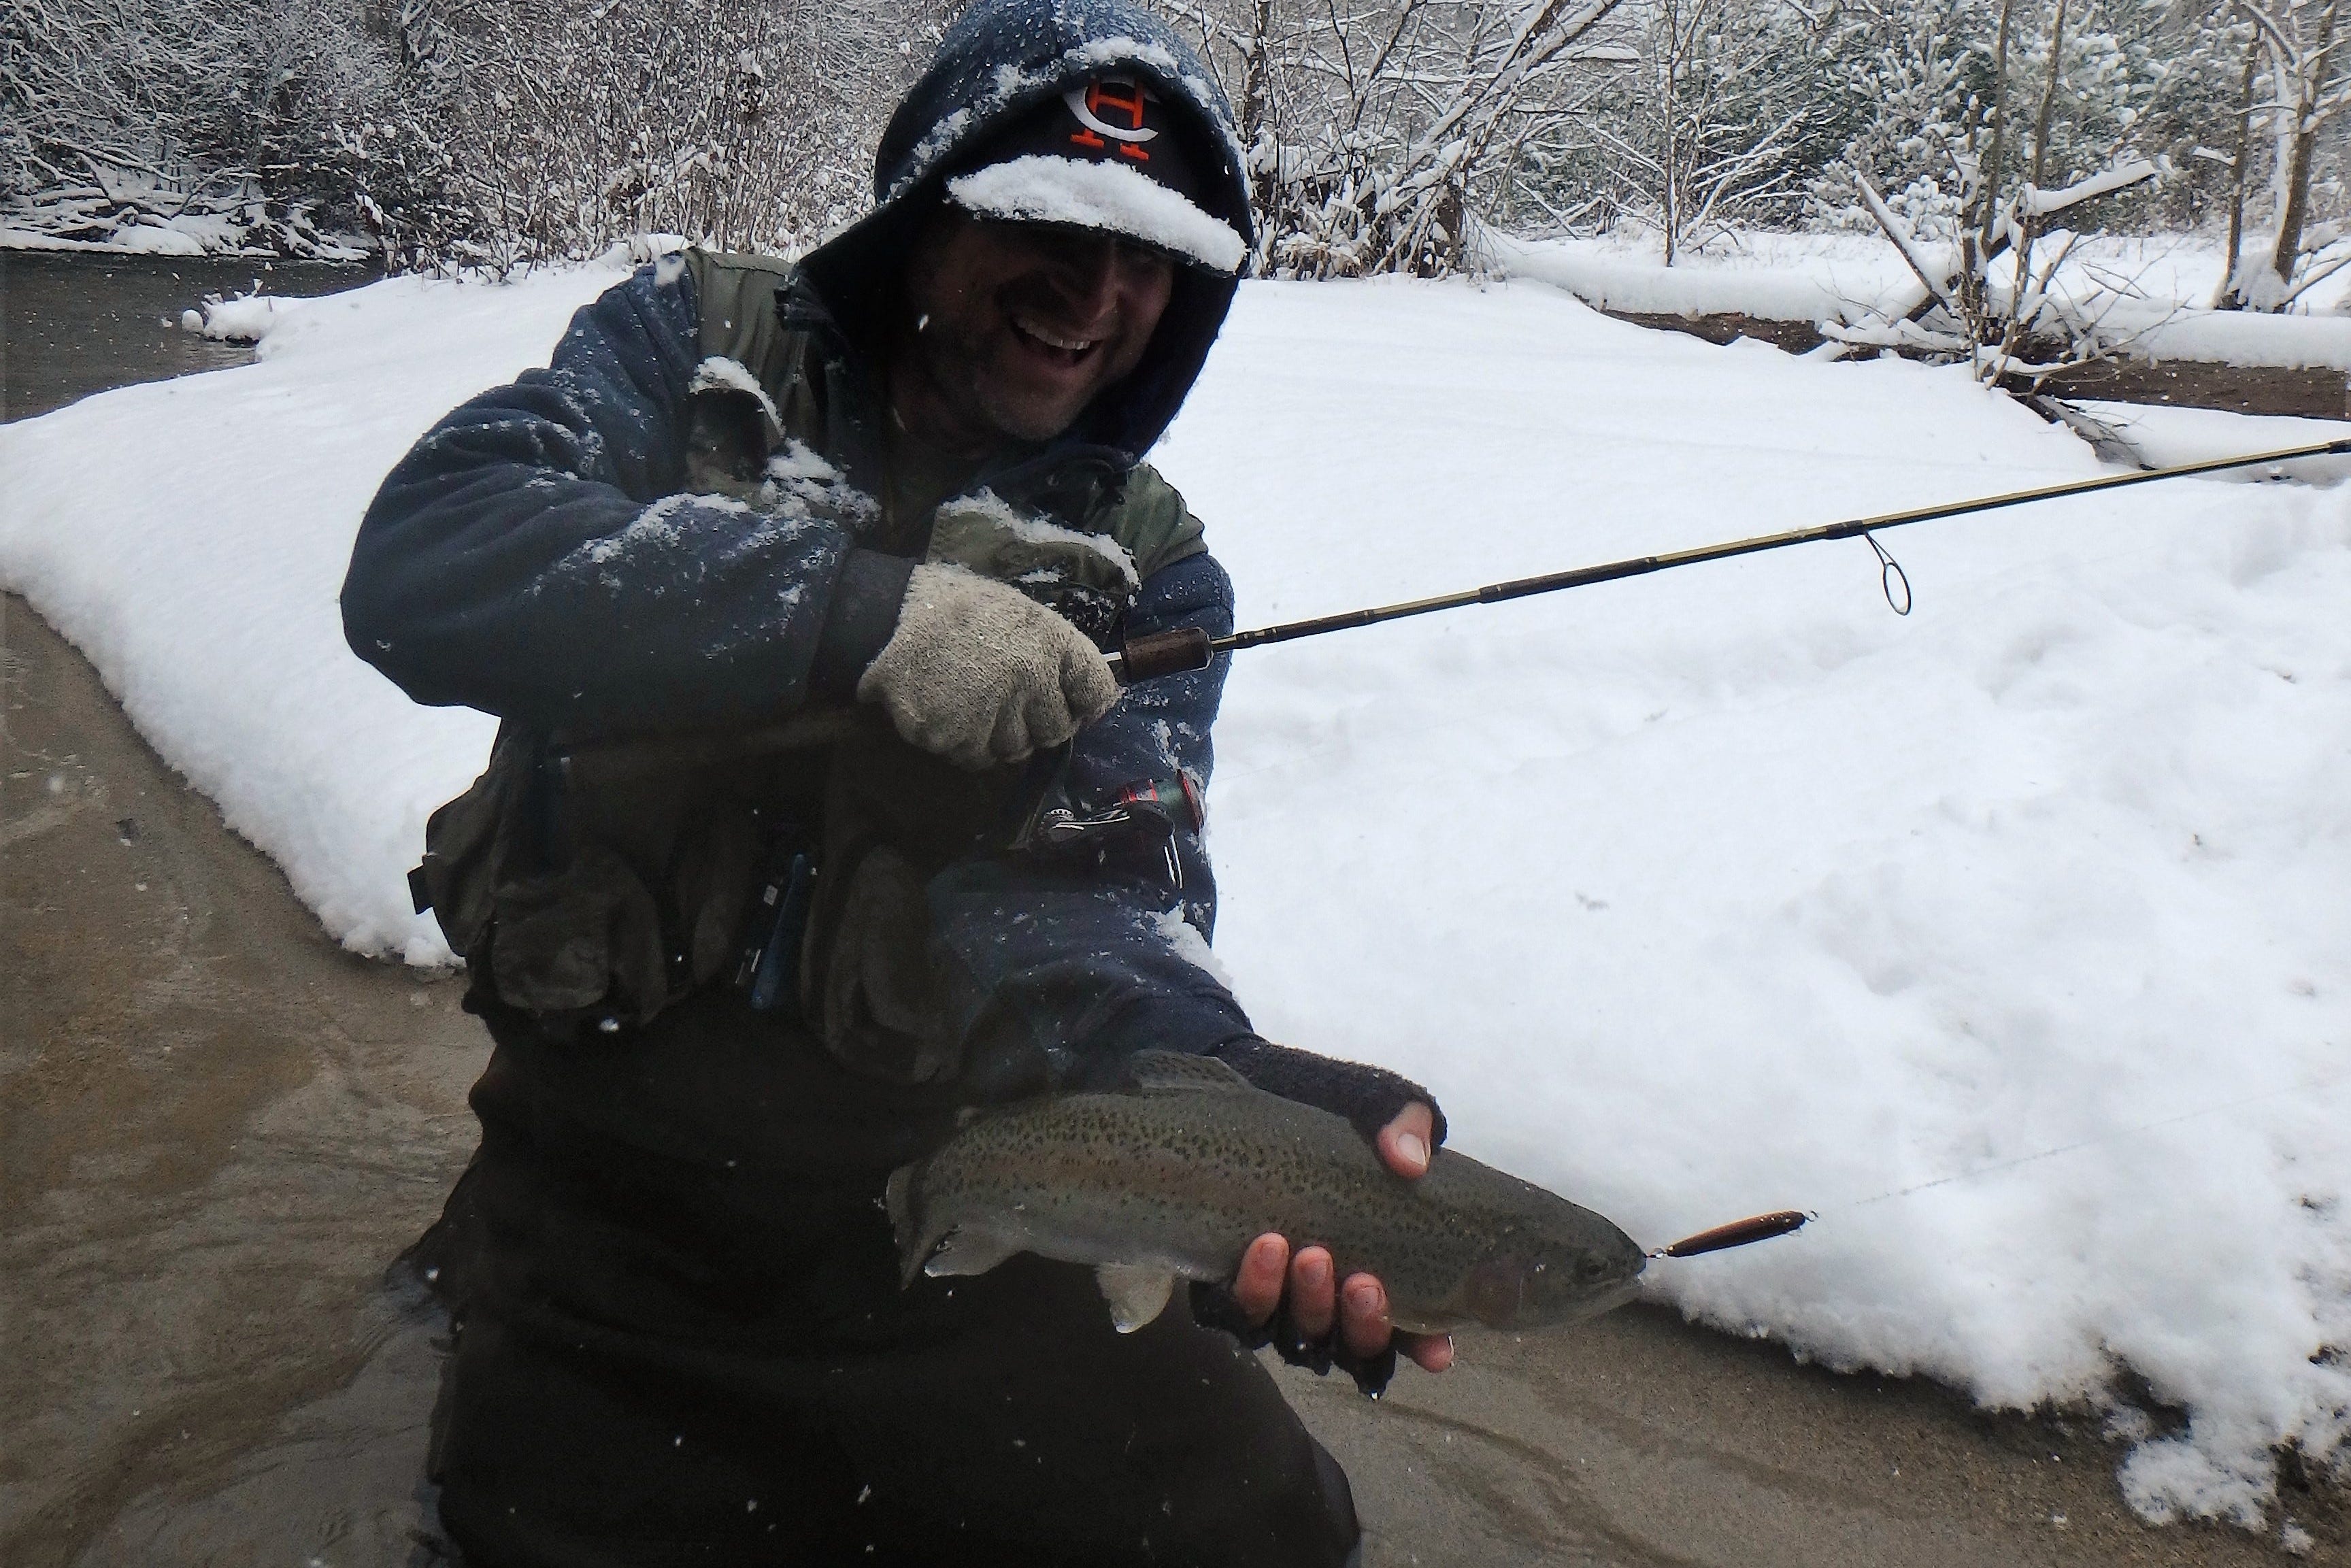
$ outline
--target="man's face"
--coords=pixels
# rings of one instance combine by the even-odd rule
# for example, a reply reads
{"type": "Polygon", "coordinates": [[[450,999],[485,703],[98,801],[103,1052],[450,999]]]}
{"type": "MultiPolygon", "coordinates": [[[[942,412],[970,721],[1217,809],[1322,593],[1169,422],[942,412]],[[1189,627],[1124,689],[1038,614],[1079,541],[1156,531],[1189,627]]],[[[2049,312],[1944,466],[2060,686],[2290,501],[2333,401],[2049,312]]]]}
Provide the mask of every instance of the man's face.
{"type": "Polygon", "coordinates": [[[948,207],[925,228],[907,263],[904,287],[914,329],[893,379],[897,412],[914,433],[949,449],[981,451],[1010,440],[1042,441],[1065,432],[1098,393],[1135,369],[1171,297],[1174,264],[1164,256],[1107,234],[979,220],[948,207]]]}

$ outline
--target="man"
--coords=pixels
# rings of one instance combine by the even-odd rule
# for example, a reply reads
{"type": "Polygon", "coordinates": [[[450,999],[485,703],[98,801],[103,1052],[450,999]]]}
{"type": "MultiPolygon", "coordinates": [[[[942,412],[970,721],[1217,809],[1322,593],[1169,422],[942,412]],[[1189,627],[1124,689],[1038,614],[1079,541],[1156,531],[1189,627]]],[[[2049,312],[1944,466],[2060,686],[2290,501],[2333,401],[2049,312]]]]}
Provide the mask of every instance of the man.
{"type": "MultiPolygon", "coordinates": [[[[444,1526],[474,1565],[784,1562],[1341,1563],[1359,1535],[1346,1483],[1240,1341],[1382,1387],[1395,1355],[1377,1280],[1334,1281],[1327,1252],[1260,1237],[1233,1282],[1119,1335],[1085,1270],[1021,1256],[980,1277],[901,1285],[880,1197],[888,1171],[952,1134],[958,1113],[1061,1087],[1115,1085],[1140,1048],[1215,1053],[1261,1087],[1347,1114],[1403,1175],[1422,1173],[1443,1125],[1426,1092],[1391,1074],[1268,1044],[1203,962],[1216,900],[1198,821],[1223,665],[1119,689],[1102,650],[1172,626],[1230,629],[1231,590],[1180,497],[1141,461],[1197,376],[1250,244],[1247,193],[1226,104],[1180,38],[1124,0],[992,0],[958,22],[883,135],[873,213],[798,265],[695,253],[645,268],[577,315],[549,366],[455,410],[392,471],[362,526],[342,602],[351,645],[421,702],[470,704],[505,720],[488,772],[433,821],[420,886],[469,965],[469,999],[496,1043],[474,1097],[483,1144],[417,1259],[456,1324],[431,1461],[444,1526]]],[[[1439,1339],[1402,1346],[1433,1371],[1451,1354],[1439,1339]]]]}

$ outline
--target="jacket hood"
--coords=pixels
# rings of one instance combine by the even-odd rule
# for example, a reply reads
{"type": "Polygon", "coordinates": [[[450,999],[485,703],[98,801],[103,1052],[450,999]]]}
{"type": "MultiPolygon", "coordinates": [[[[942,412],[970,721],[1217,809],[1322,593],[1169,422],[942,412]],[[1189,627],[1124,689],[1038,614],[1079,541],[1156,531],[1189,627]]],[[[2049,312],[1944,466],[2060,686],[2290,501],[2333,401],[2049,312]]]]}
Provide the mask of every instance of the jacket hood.
{"type": "MultiPolygon", "coordinates": [[[[941,199],[946,180],[1029,110],[1107,72],[1143,78],[1171,106],[1207,191],[1203,206],[1250,243],[1254,238],[1242,156],[1227,100],[1193,49],[1161,19],[1127,0],[979,0],[948,29],[933,61],[893,111],[876,151],[873,210],[805,256],[800,269],[844,325],[862,336],[882,329],[904,259],[920,226],[941,199]]],[[[1138,369],[1091,403],[1075,426],[1053,444],[1110,447],[1134,462],[1154,444],[1179,411],[1230,308],[1238,278],[1179,265],[1169,305],[1138,369]]]]}

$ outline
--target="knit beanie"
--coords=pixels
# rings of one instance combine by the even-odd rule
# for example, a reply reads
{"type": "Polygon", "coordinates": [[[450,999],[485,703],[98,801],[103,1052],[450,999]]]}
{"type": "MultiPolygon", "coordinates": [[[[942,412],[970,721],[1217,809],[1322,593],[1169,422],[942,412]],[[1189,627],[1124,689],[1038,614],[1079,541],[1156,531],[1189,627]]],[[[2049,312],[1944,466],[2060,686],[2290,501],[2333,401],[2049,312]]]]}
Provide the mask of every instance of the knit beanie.
{"type": "Polygon", "coordinates": [[[1156,248],[1183,263],[1227,276],[1238,272],[1248,249],[1241,235],[1203,205],[1210,191],[1175,118],[1155,89],[1134,77],[1103,74],[1040,104],[991,141],[965,169],[945,183],[948,199],[977,215],[1004,221],[1059,225],[1119,235],[1156,248]]]}

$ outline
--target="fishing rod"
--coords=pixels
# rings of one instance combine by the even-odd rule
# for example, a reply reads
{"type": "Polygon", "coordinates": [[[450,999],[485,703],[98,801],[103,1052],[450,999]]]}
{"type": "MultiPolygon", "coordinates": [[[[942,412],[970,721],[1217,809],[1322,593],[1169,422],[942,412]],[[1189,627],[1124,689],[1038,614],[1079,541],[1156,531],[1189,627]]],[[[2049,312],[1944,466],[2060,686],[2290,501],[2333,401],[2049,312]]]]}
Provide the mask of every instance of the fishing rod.
{"type": "Polygon", "coordinates": [[[1106,657],[1123,685],[1206,667],[1217,653],[1271,644],[1479,604],[1490,604],[1812,542],[1862,537],[1868,539],[1881,562],[1881,583],[1897,614],[1910,612],[1909,584],[1898,566],[1872,536],[1876,530],[2137,485],[2320,456],[2351,455],[2351,437],[2291,448],[2085,479],[1962,501],[1856,518],[1505,581],[1443,595],[1212,636],[1197,627],[1180,627],[1134,637],[1106,657]]]}

